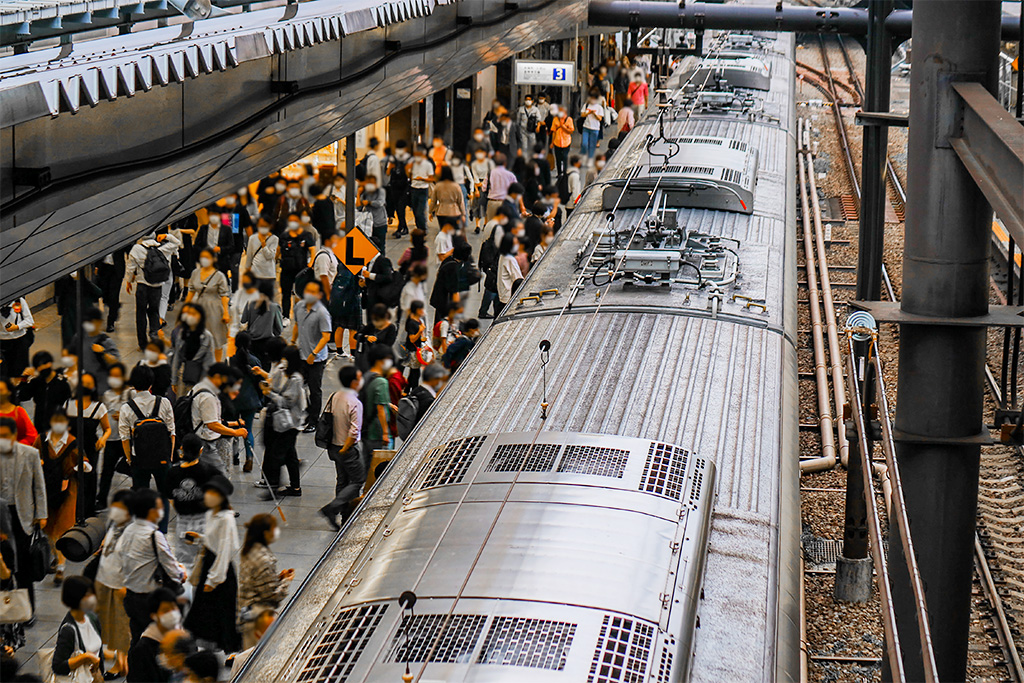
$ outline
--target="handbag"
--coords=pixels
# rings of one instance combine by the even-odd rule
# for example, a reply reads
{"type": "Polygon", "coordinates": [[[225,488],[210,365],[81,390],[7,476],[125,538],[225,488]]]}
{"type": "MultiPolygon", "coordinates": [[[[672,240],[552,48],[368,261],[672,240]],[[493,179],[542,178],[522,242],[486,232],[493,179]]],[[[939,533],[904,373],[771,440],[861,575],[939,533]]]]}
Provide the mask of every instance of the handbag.
{"type": "Polygon", "coordinates": [[[151,536],[151,542],[154,552],[155,557],[157,558],[156,567],[154,574],[154,578],[162,587],[171,591],[176,596],[181,596],[184,592],[184,588],[181,582],[169,576],[159,560],[159,556],[155,539],[155,531],[151,536]]]}
{"type": "Polygon", "coordinates": [[[201,361],[195,360],[185,360],[183,370],[182,378],[184,383],[188,385],[193,385],[198,383],[203,377],[203,365],[201,361]]]}
{"type": "Polygon", "coordinates": [[[204,543],[200,548],[199,552],[198,552],[191,572],[188,578],[188,582],[195,588],[199,588],[201,571],[206,554],[207,549],[204,543]]]}
{"type": "MultiPolygon", "coordinates": [[[[40,675],[45,683],[100,683],[104,681],[103,675],[98,669],[94,672],[89,666],[81,666],[71,671],[70,675],[58,675],[53,670],[53,659],[55,648],[40,648],[37,653],[39,661],[40,675]]],[[[81,641],[76,628],[76,635],[80,646],[73,651],[72,656],[80,655],[84,650],[81,646],[81,641]]],[[[73,628],[69,624],[65,624],[63,628],[73,628]]]]}
{"type": "Polygon", "coordinates": [[[100,552],[96,553],[82,569],[82,575],[94,581],[96,580],[102,552],[101,550],[100,552]]]}
{"type": "Polygon", "coordinates": [[[276,407],[272,413],[271,418],[274,431],[278,433],[283,433],[292,430],[299,429],[300,426],[291,410],[281,407],[276,407]]]}
{"type": "Polygon", "coordinates": [[[30,541],[29,554],[28,562],[31,573],[31,581],[35,582],[43,580],[49,572],[52,559],[52,552],[49,541],[45,536],[40,528],[36,526],[33,531],[30,541]]]}
{"type": "Polygon", "coordinates": [[[357,210],[355,214],[355,225],[364,232],[371,231],[373,227],[373,221],[372,212],[365,210],[357,210]]]}
{"type": "Polygon", "coordinates": [[[27,622],[32,618],[33,612],[27,589],[16,589],[12,590],[0,591],[0,624],[17,624],[27,622]]]}

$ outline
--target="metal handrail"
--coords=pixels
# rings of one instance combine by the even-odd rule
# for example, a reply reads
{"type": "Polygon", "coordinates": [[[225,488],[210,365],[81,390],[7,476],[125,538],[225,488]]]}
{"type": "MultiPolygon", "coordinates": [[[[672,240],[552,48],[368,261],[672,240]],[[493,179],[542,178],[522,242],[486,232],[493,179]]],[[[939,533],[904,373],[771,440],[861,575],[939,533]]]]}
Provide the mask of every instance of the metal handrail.
{"type": "MultiPolygon", "coordinates": [[[[877,333],[873,332],[869,352],[876,376],[877,398],[879,402],[879,420],[882,426],[882,445],[892,486],[892,506],[895,513],[890,521],[895,524],[900,537],[914,596],[916,617],[920,636],[923,667],[926,683],[938,683],[926,601],[922,582],[913,547],[895,452],[884,385],[877,349],[877,333]]],[[[878,571],[878,583],[883,612],[883,628],[885,633],[887,657],[895,680],[906,681],[899,636],[897,631],[895,611],[890,590],[888,564],[883,548],[882,532],[874,496],[874,484],[871,466],[861,467],[864,483],[864,493],[867,503],[871,553],[878,571]]],[[[856,428],[860,452],[866,455],[871,452],[862,406],[858,399],[862,394],[855,361],[853,337],[848,330],[847,369],[852,391],[849,405],[856,428]]]]}
{"type": "MultiPolygon", "coordinates": [[[[916,617],[917,619],[925,677],[928,682],[938,681],[924,588],[917,562],[902,488],[901,477],[896,457],[892,428],[889,418],[889,407],[882,372],[881,362],[878,353],[874,353],[872,360],[875,370],[875,377],[882,436],[882,448],[885,458],[892,487],[892,507],[896,524],[900,537],[914,596],[916,617]]],[[[873,348],[877,343],[877,336],[872,344],[873,348]]]]}

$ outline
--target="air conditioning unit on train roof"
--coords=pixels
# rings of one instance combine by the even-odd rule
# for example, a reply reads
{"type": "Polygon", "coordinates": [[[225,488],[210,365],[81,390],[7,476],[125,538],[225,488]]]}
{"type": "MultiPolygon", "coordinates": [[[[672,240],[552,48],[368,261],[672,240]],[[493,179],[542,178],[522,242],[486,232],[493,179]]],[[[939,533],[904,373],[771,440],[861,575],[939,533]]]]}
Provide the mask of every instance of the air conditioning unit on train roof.
{"type": "Polygon", "coordinates": [[[735,58],[711,58],[702,60],[695,68],[685,72],[682,76],[682,82],[687,82],[695,84],[700,88],[703,83],[712,83],[717,79],[721,78],[736,87],[756,89],[766,91],[770,90],[771,80],[771,71],[768,65],[762,60],[748,55],[735,58]]]}
{"type": "Polygon", "coordinates": [[[604,209],[625,208],[642,208],[649,205],[652,192],[660,190],[666,208],[705,208],[749,214],[753,213],[753,196],[756,179],[758,154],[756,149],[739,140],[717,137],[686,136],[677,138],[655,139],[650,142],[639,163],[605,186],[602,201],[604,209]]]}

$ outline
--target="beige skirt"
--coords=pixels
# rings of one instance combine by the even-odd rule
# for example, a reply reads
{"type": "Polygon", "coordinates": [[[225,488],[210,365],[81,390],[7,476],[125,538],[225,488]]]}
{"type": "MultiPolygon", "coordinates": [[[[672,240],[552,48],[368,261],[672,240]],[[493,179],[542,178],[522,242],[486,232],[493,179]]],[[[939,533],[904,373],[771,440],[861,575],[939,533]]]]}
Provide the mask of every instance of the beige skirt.
{"type": "Polygon", "coordinates": [[[97,599],[97,607],[96,612],[101,624],[103,642],[111,649],[124,653],[128,652],[130,645],[130,633],[129,620],[124,608],[123,599],[118,590],[109,587],[99,582],[95,582],[94,586],[97,599]]]}

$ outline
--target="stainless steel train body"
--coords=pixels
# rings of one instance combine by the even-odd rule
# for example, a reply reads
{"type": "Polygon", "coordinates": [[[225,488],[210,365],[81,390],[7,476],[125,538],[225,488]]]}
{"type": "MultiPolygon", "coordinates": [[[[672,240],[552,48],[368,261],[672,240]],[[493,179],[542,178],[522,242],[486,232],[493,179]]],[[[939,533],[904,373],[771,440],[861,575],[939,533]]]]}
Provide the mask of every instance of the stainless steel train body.
{"type": "Polygon", "coordinates": [[[548,252],[527,278],[519,296],[489,330],[267,636],[240,681],[400,681],[407,668],[417,681],[778,681],[798,678],[799,542],[794,140],[794,44],[791,36],[760,36],[747,48],[771,70],[767,91],[715,83],[737,97],[711,99],[743,106],[704,106],[692,97],[675,97],[661,119],[649,111],[580,201],[548,252]],[[657,167],[650,152],[660,138],[757,151],[739,166],[756,176],[727,185],[657,167]],[[649,202],[615,202],[644,167],[649,202]],[[749,187],[751,205],[738,210],[731,204],[738,188],[749,187]],[[419,597],[411,612],[398,603],[405,590],[419,597]],[[718,196],[725,209],[709,208],[718,196]],[[701,200],[687,208],[687,195],[701,200]]]}

